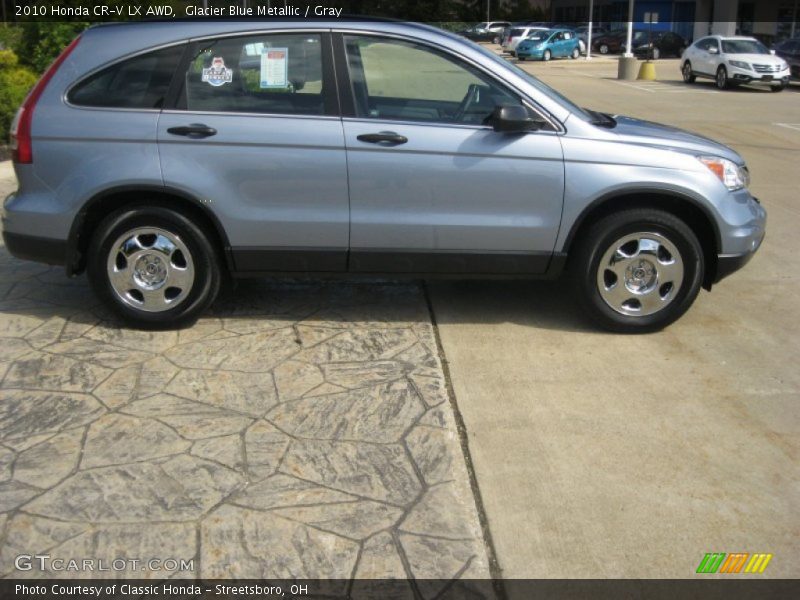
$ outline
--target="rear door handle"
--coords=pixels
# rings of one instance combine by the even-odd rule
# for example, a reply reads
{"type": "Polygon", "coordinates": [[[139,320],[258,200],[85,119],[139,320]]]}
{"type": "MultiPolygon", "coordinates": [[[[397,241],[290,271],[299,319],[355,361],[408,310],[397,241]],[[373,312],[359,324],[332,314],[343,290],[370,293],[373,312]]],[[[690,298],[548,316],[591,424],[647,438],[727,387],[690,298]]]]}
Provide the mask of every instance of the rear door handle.
{"type": "Polygon", "coordinates": [[[398,145],[407,143],[409,141],[406,137],[390,131],[385,131],[377,133],[364,134],[357,136],[358,140],[363,142],[377,144],[398,145]]]}
{"type": "Polygon", "coordinates": [[[174,135],[178,135],[196,139],[209,137],[217,134],[217,130],[203,124],[189,124],[191,125],[172,127],[166,130],[167,132],[174,135]]]}

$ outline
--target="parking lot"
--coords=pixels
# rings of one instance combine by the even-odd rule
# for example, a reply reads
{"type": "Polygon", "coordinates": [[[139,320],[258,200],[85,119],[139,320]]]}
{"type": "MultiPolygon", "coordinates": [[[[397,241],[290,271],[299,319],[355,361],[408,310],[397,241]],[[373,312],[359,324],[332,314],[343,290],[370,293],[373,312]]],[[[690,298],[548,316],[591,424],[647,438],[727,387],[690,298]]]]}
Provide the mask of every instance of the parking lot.
{"type": "Polygon", "coordinates": [[[499,560],[504,577],[690,578],[706,551],[774,553],[765,577],[799,577],[800,487],[800,371],[796,366],[800,345],[800,263],[794,255],[794,241],[800,228],[796,168],[800,155],[800,86],[796,83],[780,94],[748,87],[719,93],[709,79],[688,87],[679,80],[678,60],[658,61],[658,82],[618,81],[614,59],[522,63],[524,68],[583,106],[671,124],[720,140],[743,154],[753,175],[752,189],[770,213],[765,244],[750,264],[708,292],[702,292],[693,308],[665,332],[644,336],[615,336],[594,331],[576,314],[567,286],[557,283],[436,283],[431,286],[432,300],[499,560]]]}
{"type": "MultiPolygon", "coordinates": [[[[800,546],[800,371],[795,363],[800,347],[800,265],[792,250],[800,222],[795,172],[800,154],[800,89],[797,84],[780,94],[748,88],[719,93],[711,81],[685,86],[675,60],[658,61],[658,82],[618,82],[613,59],[524,63],[523,67],[585,107],[673,124],[730,144],[748,160],[755,192],[770,213],[765,246],[745,269],[701,296],[688,314],[664,332],[643,336],[611,336],[589,327],[577,312],[564,282],[247,282],[220,300],[210,315],[183,332],[146,333],[120,329],[96,303],[84,278],[65,280],[61,270],[18,261],[0,249],[0,368],[1,560],[7,576],[16,554],[41,552],[112,557],[122,552],[196,560],[196,574],[206,577],[414,577],[423,579],[487,578],[493,549],[486,544],[457,427],[461,417],[500,572],[505,578],[691,577],[706,552],[771,552],[774,556],[764,577],[797,577],[800,546]],[[445,366],[451,378],[457,413],[447,393],[445,366]]],[[[14,186],[7,163],[0,165],[0,197],[14,186]]],[[[422,589],[427,599],[442,589],[422,589]]]]}

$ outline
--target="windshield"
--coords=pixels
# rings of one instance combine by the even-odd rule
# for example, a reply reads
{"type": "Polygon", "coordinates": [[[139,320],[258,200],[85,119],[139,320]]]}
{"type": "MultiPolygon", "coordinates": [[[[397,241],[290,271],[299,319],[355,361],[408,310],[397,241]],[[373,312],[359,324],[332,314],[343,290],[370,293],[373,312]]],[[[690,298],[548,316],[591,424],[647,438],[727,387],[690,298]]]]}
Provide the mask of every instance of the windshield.
{"type": "Polygon", "coordinates": [[[537,32],[528,36],[527,40],[538,41],[542,41],[547,40],[550,36],[549,32],[537,32]]]}
{"type": "Polygon", "coordinates": [[[468,42],[485,56],[504,67],[509,69],[528,83],[558,103],[566,110],[576,115],[585,121],[592,122],[596,121],[596,117],[590,114],[584,109],[573,103],[572,101],[516,65],[507,61],[495,53],[480,45],[472,42],[468,42]]]}
{"type": "Polygon", "coordinates": [[[756,40],[730,40],[728,41],[722,40],[722,51],[726,54],[769,54],[769,50],[761,43],[756,40]]]}

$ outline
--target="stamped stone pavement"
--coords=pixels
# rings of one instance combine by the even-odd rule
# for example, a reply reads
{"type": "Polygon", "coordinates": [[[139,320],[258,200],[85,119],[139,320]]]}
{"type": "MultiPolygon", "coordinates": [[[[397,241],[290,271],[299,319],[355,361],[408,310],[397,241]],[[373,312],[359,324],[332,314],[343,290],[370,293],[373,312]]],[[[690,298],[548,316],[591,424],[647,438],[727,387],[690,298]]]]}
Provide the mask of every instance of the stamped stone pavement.
{"type": "MultiPolygon", "coordinates": [[[[221,298],[212,312],[188,330],[149,333],[120,327],[92,296],[84,278],[68,281],[61,270],[14,259],[0,246],[0,575],[7,577],[48,576],[54,573],[14,570],[14,557],[20,554],[49,554],[52,558],[165,558],[193,560],[193,572],[117,572],[113,576],[233,578],[403,578],[448,580],[489,577],[487,555],[425,299],[420,289],[413,284],[369,283],[244,282],[221,298]]],[[[445,582],[414,586],[426,598],[438,594],[445,582]]],[[[101,572],[66,574],[96,578],[101,572]]]]}

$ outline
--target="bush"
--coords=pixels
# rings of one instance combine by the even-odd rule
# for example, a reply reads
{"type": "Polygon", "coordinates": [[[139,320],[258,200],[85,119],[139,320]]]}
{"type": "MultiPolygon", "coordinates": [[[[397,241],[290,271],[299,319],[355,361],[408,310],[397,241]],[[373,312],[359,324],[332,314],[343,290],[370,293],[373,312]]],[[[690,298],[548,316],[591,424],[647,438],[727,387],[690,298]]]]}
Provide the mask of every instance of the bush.
{"type": "Polygon", "coordinates": [[[12,50],[0,50],[0,144],[6,143],[9,138],[11,122],[18,108],[31,88],[37,80],[37,75],[32,71],[19,65],[18,57],[12,50]]]}

